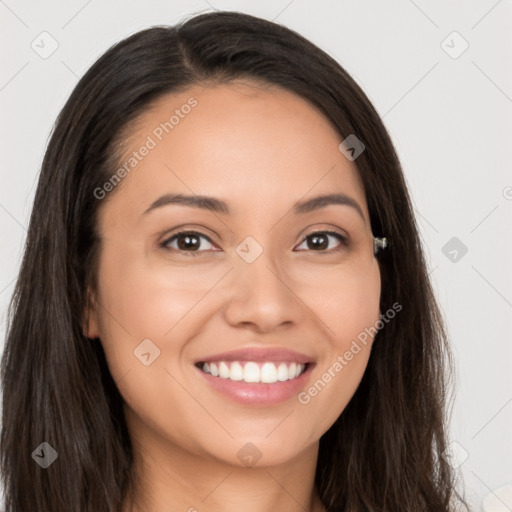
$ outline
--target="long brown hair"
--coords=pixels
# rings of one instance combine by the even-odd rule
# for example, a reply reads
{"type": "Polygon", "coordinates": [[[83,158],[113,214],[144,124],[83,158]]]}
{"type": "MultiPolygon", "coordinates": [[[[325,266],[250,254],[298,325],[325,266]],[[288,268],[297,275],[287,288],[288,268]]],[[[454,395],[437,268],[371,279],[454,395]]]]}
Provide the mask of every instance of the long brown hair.
{"type": "Polygon", "coordinates": [[[379,254],[382,279],[381,312],[398,302],[403,308],[398,317],[378,332],[363,379],[345,410],[321,439],[315,482],[327,511],[448,511],[459,499],[452,471],[442,455],[446,447],[447,408],[453,364],[441,315],[430,284],[413,210],[397,155],[381,119],[360,87],[336,61],[299,34],[278,24],[237,12],[214,12],[195,16],[175,26],[158,26],[143,30],[117,43],[99,58],[80,80],[57,118],[42,164],[21,268],[9,309],[6,344],[1,364],[3,403],[0,445],[2,474],[7,512],[117,512],[133,487],[132,446],[123,414],[122,399],[108,369],[99,339],[87,340],[82,333],[82,316],[87,300],[86,289],[95,283],[99,240],[96,229],[99,202],[94,193],[117,170],[123,139],[137,117],[158,97],[198,84],[219,84],[240,78],[280,86],[301,96],[321,111],[343,138],[356,133],[366,149],[355,161],[364,185],[374,236],[386,236],[390,246],[379,254]],[[30,455],[44,441],[57,450],[58,460],[43,470],[30,455]]]}

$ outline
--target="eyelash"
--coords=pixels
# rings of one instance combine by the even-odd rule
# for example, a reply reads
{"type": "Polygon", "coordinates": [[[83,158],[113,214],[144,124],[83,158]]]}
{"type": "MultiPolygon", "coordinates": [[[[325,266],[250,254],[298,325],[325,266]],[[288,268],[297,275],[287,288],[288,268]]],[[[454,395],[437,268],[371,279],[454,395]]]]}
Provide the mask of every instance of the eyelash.
{"type": "MultiPolygon", "coordinates": [[[[196,235],[204,238],[213,245],[215,245],[210,239],[209,237],[199,232],[191,230],[185,230],[176,233],[162,242],[160,245],[163,249],[174,252],[177,252],[187,256],[197,256],[206,251],[185,251],[167,247],[168,244],[181,235],[196,235]]],[[[306,235],[299,245],[300,245],[310,237],[320,234],[325,234],[335,236],[341,243],[342,247],[325,251],[326,250],[318,251],[310,250],[310,252],[316,252],[323,255],[329,255],[340,251],[348,245],[348,241],[346,237],[337,232],[329,230],[322,230],[320,231],[316,231],[306,235]]],[[[298,252],[304,252],[302,250],[298,252]]]]}

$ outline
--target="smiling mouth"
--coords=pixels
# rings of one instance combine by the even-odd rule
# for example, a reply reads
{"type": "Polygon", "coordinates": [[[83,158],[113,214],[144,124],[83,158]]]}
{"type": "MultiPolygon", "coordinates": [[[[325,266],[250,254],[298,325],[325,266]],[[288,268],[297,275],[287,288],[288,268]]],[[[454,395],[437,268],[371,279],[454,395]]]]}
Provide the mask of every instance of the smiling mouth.
{"type": "Polygon", "coordinates": [[[209,361],[207,362],[198,362],[196,365],[201,371],[214,377],[236,381],[243,381],[247,383],[262,383],[269,384],[277,382],[283,382],[296,379],[306,371],[310,363],[302,364],[295,362],[280,362],[268,361],[264,362],[244,361],[209,361]]]}

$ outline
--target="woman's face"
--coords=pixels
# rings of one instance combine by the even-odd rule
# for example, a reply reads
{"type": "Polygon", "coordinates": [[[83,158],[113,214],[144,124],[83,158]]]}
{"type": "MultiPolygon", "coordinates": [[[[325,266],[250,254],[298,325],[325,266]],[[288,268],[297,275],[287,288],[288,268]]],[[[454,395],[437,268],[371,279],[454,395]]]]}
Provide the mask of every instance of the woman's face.
{"type": "Polygon", "coordinates": [[[365,371],[373,340],[368,330],[379,320],[380,272],[373,251],[371,230],[364,191],[353,161],[348,160],[338,148],[342,140],[319,112],[295,94],[280,89],[260,88],[239,82],[215,87],[195,87],[160,100],[140,118],[129,139],[122,170],[95,195],[100,198],[99,227],[101,246],[97,286],[88,335],[100,337],[111,372],[125,401],[127,420],[135,438],[152,439],[164,450],[192,454],[236,465],[272,465],[289,461],[314,445],[347,406],[365,371]],[[329,193],[341,195],[338,203],[317,202],[296,210],[295,205],[329,193]],[[221,209],[218,202],[195,201],[201,195],[226,203],[221,209]],[[193,197],[186,202],[170,201],[177,194],[193,197]]]}

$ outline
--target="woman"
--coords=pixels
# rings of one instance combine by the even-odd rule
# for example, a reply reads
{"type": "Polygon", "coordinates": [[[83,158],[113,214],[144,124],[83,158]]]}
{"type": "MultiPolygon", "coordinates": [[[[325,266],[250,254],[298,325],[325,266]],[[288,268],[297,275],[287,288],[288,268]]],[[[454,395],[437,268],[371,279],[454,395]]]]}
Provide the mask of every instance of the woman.
{"type": "Polygon", "coordinates": [[[451,359],[442,321],[429,280],[407,189],[391,140],[367,97],[340,65],[307,40],[285,27],[241,13],[217,12],[194,17],[174,27],[154,27],[132,35],[106,52],[81,79],[58,118],[42,166],[22,265],[12,302],[2,369],[3,401],[1,456],[7,511],[154,511],[173,510],[402,511],[449,511],[459,500],[451,470],[442,455],[446,447],[446,393],[451,359]]]}

